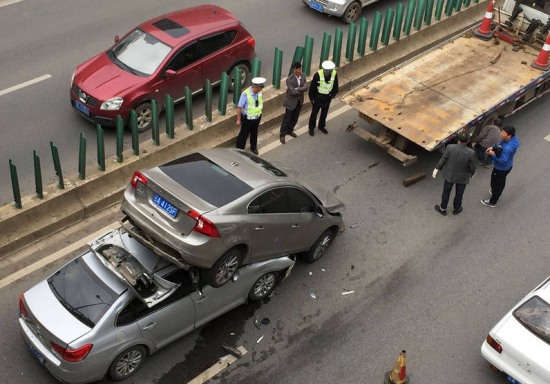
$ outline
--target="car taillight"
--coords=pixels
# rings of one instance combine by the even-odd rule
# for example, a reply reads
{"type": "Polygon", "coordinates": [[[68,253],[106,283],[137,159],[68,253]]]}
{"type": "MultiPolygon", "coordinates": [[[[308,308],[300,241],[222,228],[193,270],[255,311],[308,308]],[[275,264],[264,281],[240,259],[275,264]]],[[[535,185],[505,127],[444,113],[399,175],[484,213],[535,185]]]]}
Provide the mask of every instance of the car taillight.
{"type": "Polygon", "coordinates": [[[87,344],[81,347],[74,349],[64,348],[53,342],[50,343],[52,347],[65,361],[72,362],[78,362],[83,360],[89,353],[93,346],[92,344],[87,344]]]}
{"type": "Polygon", "coordinates": [[[255,39],[252,37],[250,37],[247,41],[248,44],[253,48],[255,48],[255,39]]]}
{"type": "Polygon", "coordinates": [[[142,183],[143,185],[147,185],[147,179],[144,175],[137,171],[133,173],[133,175],[130,182],[133,188],[136,188],[138,182],[142,183]]]}
{"type": "Polygon", "coordinates": [[[204,235],[211,237],[219,238],[220,235],[215,225],[209,220],[203,217],[196,212],[191,210],[191,211],[187,212],[187,215],[194,219],[196,223],[193,230],[198,232],[204,235]]]}
{"type": "Polygon", "coordinates": [[[28,317],[28,313],[26,308],[24,304],[23,297],[24,299],[24,293],[21,293],[19,299],[19,304],[20,312],[23,316],[24,317],[28,317]]]}
{"type": "Polygon", "coordinates": [[[489,335],[488,335],[486,340],[489,345],[499,353],[502,353],[502,349],[503,350],[501,345],[489,335]]]}

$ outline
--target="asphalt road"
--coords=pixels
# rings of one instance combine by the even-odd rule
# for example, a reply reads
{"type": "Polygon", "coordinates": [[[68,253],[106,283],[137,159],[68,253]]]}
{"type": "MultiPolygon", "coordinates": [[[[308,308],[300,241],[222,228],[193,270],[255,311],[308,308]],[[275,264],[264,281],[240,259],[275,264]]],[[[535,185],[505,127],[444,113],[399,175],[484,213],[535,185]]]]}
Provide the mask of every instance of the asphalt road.
{"type": "MultiPolygon", "coordinates": [[[[204,3],[199,0],[187,0],[183,3],[171,0],[122,0],[116,1],[52,0],[45,2],[26,0],[15,2],[11,0],[0,0],[0,79],[0,180],[5,180],[0,186],[0,204],[13,202],[8,159],[12,159],[17,167],[22,196],[34,194],[33,149],[41,158],[43,185],[49,185],[57,182],[53,166],[50,145],[51,140],[58,147],[64,176],[78,174],[78,160],[79,136],[83,132],[87,140],[87,163],[90,168],[96,167],[96,127],[72,111],[69,101],[70,79],[75,66],[111,46],[115,35],[122,35],[143,21],[167,12],[204,3]],[[28,82],[33,84],[20,88],[12,88],[28,82]]],[[[307,34],[314,38],[314,58],[318,59],[323,33],[327,32],[334,36],[335,28],[339,27],[346,33],[347,27],[337,19],[320,14],[304,6],[300,0],[257,1],[249,0],[219,0],[214,3],[231,11],[239,18],[256,39],[256,53],[261,62],[261,73],[271,81],[275,46],[282,50],[284,67],[289,66],[296,46],[303,45],[307,34]]],[[[106,156],[115,155],[115,133],[113,129],[105,129],[106,156]]],[[[194,97],[194,116],[199,116],[204,110],[202,97],[194,97]]],[[[374,5],[363,13],[370,20],[375,10],[386,11],[382,6],[374,5]]],[[[176,108],[176,122],[184,123],[183,105],[176,108]]],[[[124,149],[131,147],[131,136],[126,132],[124,149]]],[[[143,133],[140,140],[150,140],[150,133],[143,133]]],[[[384,3],[386,8],[396,2],[384,3]]]]}
{"type": "MultiPolygon", "coordinates": [[[[492,326],[522,297],[550,274],[548,251],[550,220],[546,191],[550,190],[550,169],[548,114],[550,103],[548,98],[536,102],[505,122],[517,126],[521,146],[501,200],[495,209],[482,206],[478,200],[488,197],[490,170],[482,168],[466,189],[463,213],[441,217],[433,208],[439,201],[443,180],[429,177],[407,188],[401,185],[403,178],[418,172],[430,174],[440,155],[418,150],[419,162],[406,169],[378,148],[345,131],[346,125],[359,119],[353,111],[347,111],[329,120],[329,135],[316,134],[313,138],[303,134],[261,156],[279,165],[298,170],[303,178],[324,184],[348,205],[345,215],[346,229],[323,259],[312,265],[298,263],[292,274],[276,291],[276,295],[261,305],[242,306],[176,342],[151,357],[144,368],[129,383],[181,384],[187,382],[227,353],[220,347],[223,342],[245,347],[249,353],[207,383],[211,384],[286,383],[382,383],[385,372],[391,369],[400,351],[407,350],[407,371],[412,383],[504,383],[506,378],[492,372],[480,354],[480,346],[492,326]],[[270,318],[270,324],[258,330],[252,325],[256,316],[270,318]]],[[[20,293],[55,270],[66,258],[45,267],[0,290],[2,342],[0,346],[0,381],[6,383],[54,383],[21,342],[17,328],[17,300],[20,293]]],[[[98,227],[93,219],[33,247],[32,258],[38,259],[49,256],[51,247],[63,247],[93,232],[98,227]]],[[[12,270],[18,270],[29,262],[17,254],[12,260],[12,270]]],[[[276,133],[261,138],[261,148],[278,138],[276,133]]],[[[115,207],[103,221],[112,223],[119,215],[115,207]]],[[[341,104],[333,103],[332,112],[340,111],[341,104]]]]}

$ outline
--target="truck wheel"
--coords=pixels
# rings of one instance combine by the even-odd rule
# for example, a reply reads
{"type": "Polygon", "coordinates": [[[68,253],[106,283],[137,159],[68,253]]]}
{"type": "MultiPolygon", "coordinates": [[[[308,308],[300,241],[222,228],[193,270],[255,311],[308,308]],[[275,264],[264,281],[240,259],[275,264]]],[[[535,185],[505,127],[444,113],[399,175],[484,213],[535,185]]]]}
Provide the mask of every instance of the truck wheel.
{"type": "Polygon", "coordinates": [[[137,121],[138,133],[142,133],[149,129],[152,125],[153,115],[151,102],[144,102],[135,109],[137,117],[137,121]]]}
{"type": "Polygon", "coordinates": [[[146,358],[147,351],[143,346],[137,345],[127,349],[117,356],[110,366],[108,372],[110,378],[115,381],[121,381],[135,374],[142,366],[146,358]]]}
{"type": "Polygon", "coordinates": [[[240,266],[241,262],[242,256],[239,250],[235,248],[233,248],[228,251],[216,262],[212,268],[205,271],[206,282],[213,287],[220,287],[229,281],[233,276],[240,266]]]}
{"type": "Polygon", "coordinates": [[[313,263],[320,259],[332,243],[336,234],[335,230],[327,229],[316,241],[312,246],[309,251],[305,252],[301,255],[304,260],[309,263],[313,263]]]}
{"type": "Polygon", "coordinates": [[[260,277],[254,284],[249,294],[249,299],[252,301],[258,301],[263,299],[271,294],[275,288],[277,284],[278,280],[278,274],[275,272],[269,272],[260,277]]]}
{"type": "Polygon", "coordinates": [[[358,2],[352,2],[346,9],[344,13],[341,18],[343,22],[349,23],[353,23],[359,18],[362,13],[362,5],[358,2]]]}
{"type": "Polygon", "coordinates": [[[235,67],[238,67],[240,71],[241,79],[240,77],[241,83],[241,90],[243,90],[244,86],[249,83],[250,71],[248,67],[245,63],[239,63],[232,68],[229,73],[230,79],[229,87],[229,91],[233,92],[235,87],[234,85],[235,80],[233,77],[233,72],[235,67]]]}

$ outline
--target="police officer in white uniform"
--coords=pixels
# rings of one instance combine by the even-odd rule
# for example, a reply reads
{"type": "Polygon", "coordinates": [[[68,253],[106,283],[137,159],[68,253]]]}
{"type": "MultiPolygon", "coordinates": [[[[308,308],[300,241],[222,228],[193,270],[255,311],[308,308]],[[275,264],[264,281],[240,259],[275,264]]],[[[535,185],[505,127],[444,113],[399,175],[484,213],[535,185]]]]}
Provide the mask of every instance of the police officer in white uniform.
{"type": "Polygon", "coordinates": [[[241,126],[241,128],[236,141],[236,147],[240,149],[244,149],[248,138],[250,135],[250,145],[252,153],[258,155],[257,144],[257,136],[263,108],[263,96],[261,91],[265,84],[266,79],[261,77],[256,77],[252,79],[252,85],[242,92],[238,103],[236,124],[241,126]]]}
{"type": "Polygon", "coordinates": [[[314,131],[316,124],[320,131],[326,134],[329,132],[325,129],[326,119],[331,101],[336,95],[338,91],[338,79],[335,68],[334,62],[327,60],[322,62],[321,69],[314,75],[309,88],[309,97],[312,104],[312,108],[309,123],[309,132],[310,136],[314,136],[314,131]],[[319,109],[321,112],[318,125],[316,123],[319,109]]]}

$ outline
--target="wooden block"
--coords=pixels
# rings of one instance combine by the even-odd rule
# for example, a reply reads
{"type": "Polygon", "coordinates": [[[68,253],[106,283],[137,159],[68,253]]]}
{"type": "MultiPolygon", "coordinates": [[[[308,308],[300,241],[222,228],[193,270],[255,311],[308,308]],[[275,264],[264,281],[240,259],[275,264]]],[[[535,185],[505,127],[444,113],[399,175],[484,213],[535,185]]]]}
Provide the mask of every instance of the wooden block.
{"type": "Polygon", "coordinates": [[[404,187],[407,187],[415,183],[424,179],[426,175],[424,172],[421,172],[403,179],[403,183],[402,181],[404,187]]]}

